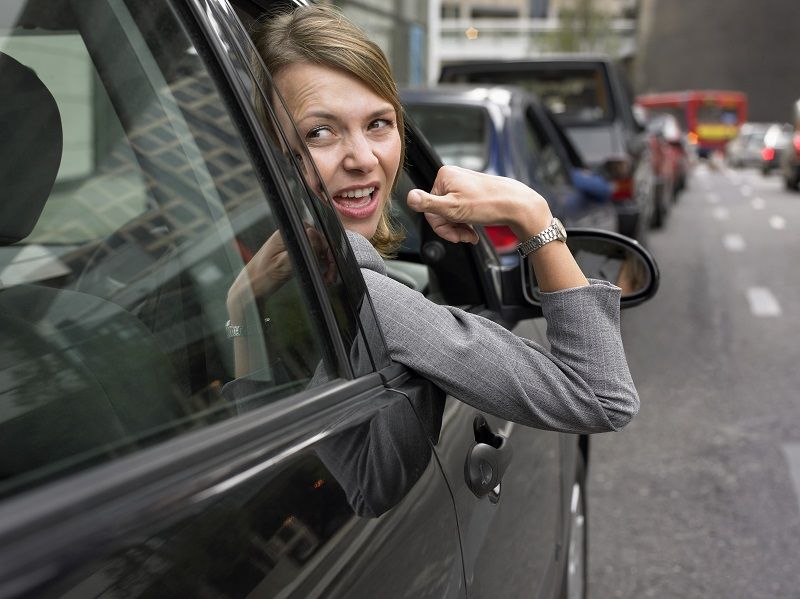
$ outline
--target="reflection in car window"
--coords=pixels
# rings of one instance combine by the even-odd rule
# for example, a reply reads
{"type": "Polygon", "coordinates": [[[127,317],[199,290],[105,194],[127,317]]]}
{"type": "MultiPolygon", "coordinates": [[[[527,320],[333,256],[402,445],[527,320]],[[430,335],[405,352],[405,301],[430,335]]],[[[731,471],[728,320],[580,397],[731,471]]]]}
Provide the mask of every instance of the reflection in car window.
{"type": "MultiPolygon", "coordinates": [[[[0,496],[240,413],[244,407],[223,397],[222,387],[234,378],[232,344],[226,332],[226,294],[232,282],[278,227],[270,193],[265,195],[224,104],[193,46],[163,4],[131,2],[131,15],[118,3],[96,2],[76,15],[65,7],[37,23],[38,11],[19,11],[25,21],[1,23],[2,96],[10,107],[34,100],[51,107],[53,127],[43,133],[36,129],[20,131],[20,155],[45,156],[57,152],[58,161],[33,160],[2,185],[30,192],[3,196],[3,214],[16,214],[15,222],[3,222],[0,273],[0,496]],[[105,35],[98,39],[91,23],[103,22],[105,35]],[[174,28],[168,44],[155,36],[174,28]],[[55,179],[51,190],[35,183],[55,179]]],[[[307,387],[322,370],[332,376],[317,315],[290,251],[295,274],[269,299],[245,305],[244,329],[252,355],[248,375],[261,383],[258,396],[242,398],[249,408],[271,402],[307,387]]],[[[15,119],[8,126],[32,126],[26,119],[15,119]]]]}

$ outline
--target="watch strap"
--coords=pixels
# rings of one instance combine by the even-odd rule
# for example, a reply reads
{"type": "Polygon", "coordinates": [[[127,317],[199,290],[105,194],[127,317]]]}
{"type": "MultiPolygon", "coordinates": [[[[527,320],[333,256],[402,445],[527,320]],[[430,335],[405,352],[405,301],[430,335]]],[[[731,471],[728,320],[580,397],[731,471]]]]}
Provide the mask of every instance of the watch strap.
{"type": "Polygon", "coordinates": [[[519,244],[517,250],[522,258],[536,251],[548,243],[559,240],[563,241],[564,237],[561,233],[563,227],[559,221],[555,217],[550,225],[538,234],[519,244]]]}

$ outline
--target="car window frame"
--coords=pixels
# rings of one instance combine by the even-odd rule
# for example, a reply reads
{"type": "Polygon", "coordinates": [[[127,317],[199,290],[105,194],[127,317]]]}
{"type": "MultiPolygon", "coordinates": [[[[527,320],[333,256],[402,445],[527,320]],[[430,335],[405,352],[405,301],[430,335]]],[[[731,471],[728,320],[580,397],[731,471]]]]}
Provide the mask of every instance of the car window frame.
{"type": "MultiPolygon", "coordinates": [[[[224,1],[206,0],[189,0],[188,4],[196,20],[207,20],[207,27],[201,28],[204,33],[216,27],[224,29],[227,39],[235,43],[227,48],[218,36],[204,36],[210,50],[216,57],[216,65],[220,67],[246,126],[240,128],[252,135],[254,144],[267,164],[281,198],[290,198],[294,192],[289,182],[290,177],[300,184],[307,195],[309,190],[295,163],[292,173],[287,173],[283,168],[256,112],[243,77],[249,77],[254,86],[252,67],[246,53],[253,47],[250,38],[231,4],[224,1]]],[[[340,375],[350,380],[357,377],[325,286],[324,278],[315,258],[315,253],[305,233],[303,222],[299,214],[289,206],[281,203],[286,221],[277,220],[284,226],[288,224],[293,234],[291,240],[304,259],[303,264],[311,280],[318,305],[323,315],[329,336],[333,344],[340,375]]],[[[320,217],[321,232],[332,250],[339,274],[345,279],[345,287],[349,292],[346,304],[351,316],[365,338],[363,327],[377,327],[377,320],[371,310],[358,310],[358,298],[366,295],[366,285],[361,275],[343,228],[336,218],[333,227],[330,215],[320,215],[322,206],[312,200],[310,204],[320,217]],[[365,324],[361,318],[371,321],[365,324]]],[[[388,350],[385,343],[373,343],[368,346],[376,370],[389,365],[388,350]]],[[[273,114],[273,125],[281,134],[285,134],[273,114]]]]}

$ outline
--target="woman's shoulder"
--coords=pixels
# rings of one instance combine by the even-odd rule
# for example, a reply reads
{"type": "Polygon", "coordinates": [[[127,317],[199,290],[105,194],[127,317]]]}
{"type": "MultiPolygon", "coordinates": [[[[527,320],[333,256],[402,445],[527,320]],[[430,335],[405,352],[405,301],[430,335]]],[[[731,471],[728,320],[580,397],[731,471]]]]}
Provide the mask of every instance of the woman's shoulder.
{"type": "Polygon", "coordinates": [[[356,232],[346,231],[348,240],[360,268],[370,270],[386,276],[386,269],[385,264],[382,258],[366,237],[356,232]]]}

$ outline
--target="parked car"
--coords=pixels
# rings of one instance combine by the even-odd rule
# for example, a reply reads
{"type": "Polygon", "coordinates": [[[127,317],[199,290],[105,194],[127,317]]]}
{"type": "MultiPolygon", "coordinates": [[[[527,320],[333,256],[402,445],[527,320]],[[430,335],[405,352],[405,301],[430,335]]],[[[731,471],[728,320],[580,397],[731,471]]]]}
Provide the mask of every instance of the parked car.
{"type": "Polygon", "coordinates": [[[759,166],[761,162],[761,154],[764,147],[764,136],[770,125],[769,123],[757,123],[752,122],[743,124],[737,136],[727,144],[725,152],[725,158],[728,165],[734,168],[738,168],[759,166]]]}
{"type": "Polygon", "coordinates": [[[613,200],[617,206],[620,232],[640,240],[644,238],[651,222],[656,200],[655,183],[649,146],[644,127],[634,116],[631,95],[624,77],[613,61],[603,56],[556,55],[539,58],[511,61],[485,61],[451,63],[442,67],[440,81],[489,85],[519,85],[537,95],[554,114],[590,167],[610,179],[614,185],[613,200]]]}
{"type": "Polygon", "coordinates": [[[672,114],[662,113],[648,119],[647,126],[651,148],[652,161],[656,180],[656,208],[653,214],[653,226],[657,228],[663,226],[671,205],[675,202],[680,192],[686,185],[690,163],[689,152],[685,145],[685,137],[681,131],[676,118],[672,114]]]}
{"type": "MultiPolygon", "coordinates": [[[[247,29],[271,4],[220,0],[100,0],[89,3],[29,0],[0,13],[0,127],[4,139],[0,158],[0,597],[381,597],[582,596],[585,588],[587,438],[514,425],[462,403],[390,359],[360,272],[330,198],[303,177],[299,161],[281,143],[292,132],[278,102],[262,118],[253,103],[259,92],[247,29]],[[294,274],[273,297],[247,306],[248,377],[236,377],[225,300],[228,288],[249,259],[276,232],[281,233],[294,274]],[[331,250],[321,261],[306,232],[311,226],[331,250]],[[232,401],[227,385],[245,385],[232,401]]],[[[481,313],[542,344],[545,329],[528,269],[502,267],[485,234],[477,246],[442,242],[418,215],[404,214],[410,233],[399,260],[388,262],[392,275],[436,299],[481,313]]],[[[655,265],[643,249],[615,233],[573,230],[569,241],[592,275],[592,262],[615,274],[628,265],[626,307],[648,299],[659,284],[655,265]]],[[[440,164],[418,132],[409,127],[404,185],[430,188],[440,164]]]]}
{"type": "Polygon", "coordinates": [[[771,125],[764,134],[763,147],[761,151],[761,156],[760,169],[763,175],[768,175],[774,170],[780,167],[782,156],[784,152],[791,148],[793,130],[792,125],[776,123],[771,125]]]}
{"type": "MultiPolygon", "coordinates": [[[[610,201],[611,187],[604,178],[587,170],[577,152],[566,137],[558,131],[559,127],[537,99],[519,88],[507,87],[484,87],[443,85],[436,88],[402,90],[401,95],[406,111],[414,120],[445,163],[517,179],[539,191],[548,201],[554,214],[567,226],[583,226],[617,231],[616,211],[610,201]]],[[[507,226],[490,226],[485,229],[500,254],[510,254],[515,259],[518,240],[507,226]]]]}
{"type": "Polygon", "coordinates": [[[800,100],[798,100],[793,107],[793,131],[791,139],[791,143],[783,154],[781,160],[781,172],[786,188],[792,190],[800,190],[800,100]]]}

